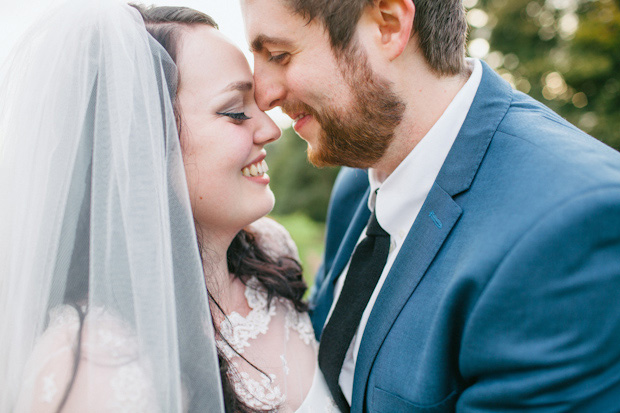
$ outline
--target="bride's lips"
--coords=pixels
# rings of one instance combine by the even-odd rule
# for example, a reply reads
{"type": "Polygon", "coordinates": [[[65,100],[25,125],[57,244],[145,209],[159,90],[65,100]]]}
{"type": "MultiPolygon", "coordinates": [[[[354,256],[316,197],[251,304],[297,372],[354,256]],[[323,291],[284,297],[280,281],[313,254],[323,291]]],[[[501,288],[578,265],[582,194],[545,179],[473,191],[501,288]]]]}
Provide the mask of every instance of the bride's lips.
{"type": "Polygon", "coordinates": [[[263,184],[267,184],[270,182],[270,178],[266,173],[269,169],[267,164],[265,161],[266,154],[267,153],[263,152],[251,162],[242,168],[241,172],[244,177],[254,182],[263,184]]]}

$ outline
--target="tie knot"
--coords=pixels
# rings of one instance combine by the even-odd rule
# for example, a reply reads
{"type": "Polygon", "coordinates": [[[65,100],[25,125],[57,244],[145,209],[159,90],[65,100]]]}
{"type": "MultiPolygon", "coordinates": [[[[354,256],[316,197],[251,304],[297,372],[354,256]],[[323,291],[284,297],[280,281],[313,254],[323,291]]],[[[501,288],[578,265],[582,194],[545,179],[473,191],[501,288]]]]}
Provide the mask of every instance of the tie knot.
{"type": "Polygon", "coordinates": [[[389,235],[380,225],[377,220],[376,215],[376,209],[372,214],[369,220],[366,232],[367,236],[385,236],[389,237],[389,235]]]}

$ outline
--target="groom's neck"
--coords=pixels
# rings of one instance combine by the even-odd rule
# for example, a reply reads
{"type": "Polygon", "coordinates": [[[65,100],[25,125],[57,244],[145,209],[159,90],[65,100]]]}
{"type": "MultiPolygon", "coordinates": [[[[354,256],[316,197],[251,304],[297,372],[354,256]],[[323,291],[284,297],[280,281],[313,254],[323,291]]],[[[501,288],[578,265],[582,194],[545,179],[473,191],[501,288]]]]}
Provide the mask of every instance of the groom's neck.
{"type": "Polygon", "coordinates": [[[454,98],[465,84],[471,74],[471,70],[459,75],[441,76],[433,72],[427,64],[419,59],[412,58],[398,63],[392,79],[394,89],[404,102],[406,106],[402,121],[395,130],[393,140],[385,154],[373,167],[377,173],[378,178],[385,180],[398,166],[426,135],[443,114],[454,98]]]}

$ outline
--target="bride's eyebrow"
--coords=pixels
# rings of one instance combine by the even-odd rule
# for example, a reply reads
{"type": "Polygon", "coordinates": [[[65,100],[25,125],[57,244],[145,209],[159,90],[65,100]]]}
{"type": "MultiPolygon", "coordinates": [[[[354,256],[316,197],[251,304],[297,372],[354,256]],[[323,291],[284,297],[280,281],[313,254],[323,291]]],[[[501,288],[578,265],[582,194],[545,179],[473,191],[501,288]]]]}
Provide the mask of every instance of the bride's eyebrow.
{"type": "Polygon", "coordinates": [[[253,86],[252,82],[248,81],[236,81],[238,82],[233,82],[226,86],[223,91],[227,92],[228,91],[234,91],[247,92],[252,90],[253,86]]]}

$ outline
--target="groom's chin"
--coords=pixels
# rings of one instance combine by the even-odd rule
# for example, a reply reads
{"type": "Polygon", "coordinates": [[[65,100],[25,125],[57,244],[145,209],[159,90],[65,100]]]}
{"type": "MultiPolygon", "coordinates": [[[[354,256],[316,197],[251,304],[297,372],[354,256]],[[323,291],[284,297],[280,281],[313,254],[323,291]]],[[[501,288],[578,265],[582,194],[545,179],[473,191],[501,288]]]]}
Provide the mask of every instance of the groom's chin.
{"type": "Polygon", "coordinates": [[[314,149],[308,142],[307,154],[308,160],[313,166],[320,168],[330,166],[337,166],[327,160],[323,153],[319,150],[314,149]]]}
{"type": "Polygon", "coordinates": [[[302,137],[307,143],[307,153],[308,161],[313,165],[320,168],[325,167],[336,166],[340,166],[340,157],[321,144],[320,138],[319,136],[314,144],[302,137]]]}
{"type": "Polygon", "coordinates": [[[348,167],[364,169],[370,166],[366,160],[345,152],[329,147],[329,145],[323,145],[319,144],[313,147],[309,142],[308,144],[307,153],[308,161],[313,165],[320,168],[325,167],[347,166],[348,167]]]}

